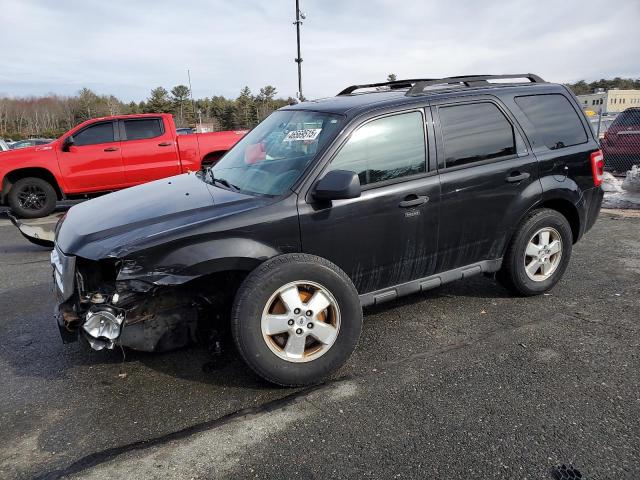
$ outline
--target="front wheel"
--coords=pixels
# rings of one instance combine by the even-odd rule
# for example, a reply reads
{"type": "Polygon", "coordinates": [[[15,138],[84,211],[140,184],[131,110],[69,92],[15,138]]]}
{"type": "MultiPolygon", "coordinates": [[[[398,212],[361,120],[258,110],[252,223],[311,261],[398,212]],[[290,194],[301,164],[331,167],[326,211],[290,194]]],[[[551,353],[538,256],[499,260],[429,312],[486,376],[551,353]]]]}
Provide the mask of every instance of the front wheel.
{"type": "Polygon", "coordinates": [[[362,311],[357,292],[347,275],[335,265],[322,258],[304,254],[285,254],[266,261],[246,278],[236,295],[232,315],[232,330],[235,342],[244,360],[256,373],[270,382],[285,386],[300,386],[318,383],[342,366],[356,347],[362,326],[362,311]]]}
{"type": "Polygon", "coordinates": [[[17,180],[8,193],[8,201],[12,212],[21,218],[40,218],[48,215],[55,209],[57,198],[56,191],[50,183],[40,178],[34,177],[28,177],[17,180]]]}
{"type": "Polygon", "coordinates": [[[568,265],[572,250],[573,238],[571,228],[566,218],[557,211],[550,209],[539,209],[530,213],[523,221],[514,235],[508,247],[504,258],[502,267],[497,276],[498,280],[505,286],[516,294],[528,296],[541,294],[549,290],[560,280],[568,265]]]}

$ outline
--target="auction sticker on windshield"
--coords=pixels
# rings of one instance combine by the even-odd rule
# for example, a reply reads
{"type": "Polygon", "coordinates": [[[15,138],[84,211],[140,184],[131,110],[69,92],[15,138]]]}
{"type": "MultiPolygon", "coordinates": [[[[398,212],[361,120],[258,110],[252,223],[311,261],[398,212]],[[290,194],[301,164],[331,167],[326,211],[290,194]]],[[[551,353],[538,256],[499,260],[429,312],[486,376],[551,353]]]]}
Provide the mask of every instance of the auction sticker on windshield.
{"type": "Polygon", "coordinates": [[[315,140],[320,133],[322,129],[304,129],[300,130],[290,131],[282,141],[288,142],[293,141],[300,141],[315,140]]]}

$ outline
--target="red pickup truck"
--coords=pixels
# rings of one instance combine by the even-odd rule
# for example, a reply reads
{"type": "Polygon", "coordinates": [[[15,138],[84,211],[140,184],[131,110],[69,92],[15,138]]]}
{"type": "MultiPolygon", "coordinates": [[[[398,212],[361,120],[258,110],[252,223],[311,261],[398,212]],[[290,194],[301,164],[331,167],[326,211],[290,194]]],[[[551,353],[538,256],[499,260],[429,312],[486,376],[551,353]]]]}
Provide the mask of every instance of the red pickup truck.
{"type": "Polygon", "coordinates": [[[35,218],[48,215],[55,207],[57,200],[78,197],[87,197],[198,169],[203,165],[214,163],[244,135],[246,131],[230,131],[198,134],[178,135],[171,114],[141,114],[98,118],[87,121],[75,127],[50,144],[0,153],[0,203],[9,205],[14,213],[23,218],[35,218]]]}

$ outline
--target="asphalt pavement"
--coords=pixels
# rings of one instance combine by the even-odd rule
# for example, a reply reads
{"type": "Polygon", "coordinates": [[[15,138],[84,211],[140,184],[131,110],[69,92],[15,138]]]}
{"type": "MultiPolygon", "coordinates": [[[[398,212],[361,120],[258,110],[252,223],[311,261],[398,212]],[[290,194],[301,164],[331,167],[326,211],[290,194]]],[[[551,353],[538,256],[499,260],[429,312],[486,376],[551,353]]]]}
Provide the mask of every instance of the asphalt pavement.
{"type": "Polygon", "coordinates": [[[6,220],[0,224],[0,478],[312,478],[547,479],[556,464],[572,464],[587,479],[640,479],[640,215],[604,212],[591,232],[575,247],[568,272],[551,294],[532,298],[515,298],[489,278],[477,277],[366,310],[360,346],[346,366],[322,386],[306,389],[275,388],[251,374],[231,348],[219,358],[195,347],[164,354],[147,354],[118,350],[96,353],[81,343],[62,345],[54,322],[49,251],[26,242],[6,220]]]}

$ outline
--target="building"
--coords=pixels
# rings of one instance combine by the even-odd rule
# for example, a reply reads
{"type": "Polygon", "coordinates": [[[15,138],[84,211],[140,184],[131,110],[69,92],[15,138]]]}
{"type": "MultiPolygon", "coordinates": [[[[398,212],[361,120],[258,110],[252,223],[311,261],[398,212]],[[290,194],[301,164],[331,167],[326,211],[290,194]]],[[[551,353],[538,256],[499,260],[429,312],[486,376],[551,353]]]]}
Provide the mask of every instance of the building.
{"type": "Polygon", "coordinates": [[[599,89],[592,94],[578,95],[577,98],[584,110],[589,110],[597,113],[601,110],[603,114],[618,113],[630,107],[640,107],[640,90],[625,90],[613,89],[606,91],[599,89]]]}

